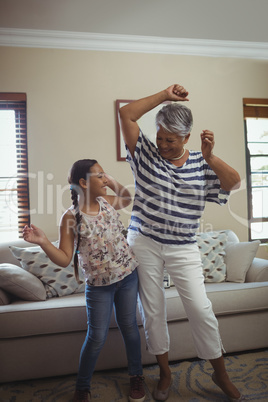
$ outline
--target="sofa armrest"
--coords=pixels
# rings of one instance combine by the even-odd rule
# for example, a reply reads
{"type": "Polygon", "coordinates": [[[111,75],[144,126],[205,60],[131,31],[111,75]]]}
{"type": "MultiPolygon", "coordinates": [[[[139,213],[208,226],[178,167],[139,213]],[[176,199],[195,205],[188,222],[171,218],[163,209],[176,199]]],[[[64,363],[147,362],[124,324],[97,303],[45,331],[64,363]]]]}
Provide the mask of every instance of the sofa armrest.
{"type": "Polygon", "coordinates": [[[245,282],[261,282],[268,281],[268,260],[260,258],[255,257],[247,273],[245,282]]]}

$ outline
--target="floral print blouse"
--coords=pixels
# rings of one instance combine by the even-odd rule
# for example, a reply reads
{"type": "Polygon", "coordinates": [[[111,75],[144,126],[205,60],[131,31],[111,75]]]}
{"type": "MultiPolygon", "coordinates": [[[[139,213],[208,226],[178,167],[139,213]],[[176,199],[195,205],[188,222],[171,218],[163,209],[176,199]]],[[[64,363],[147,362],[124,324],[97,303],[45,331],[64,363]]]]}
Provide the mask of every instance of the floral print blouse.
{"type": "MultiPolygon", "coordinates": [[[[138,265],[137,261],[132,250],[129,246],[123,233],[124,227],[119,218],[119,213],[102,197],[98,197],[97,200],[99,202],[100,208],[98,215],[94,216],[86,214],[81,211],[82,219],[80,230],[81,237],[78,256],[79,264],[83,271],[87,284],[94,286],[103,286],[112,284],[121,280],[132,272],[138,265]]],[[[70,211],[75,215],[74,207],[70,207],[70,211]]]]}

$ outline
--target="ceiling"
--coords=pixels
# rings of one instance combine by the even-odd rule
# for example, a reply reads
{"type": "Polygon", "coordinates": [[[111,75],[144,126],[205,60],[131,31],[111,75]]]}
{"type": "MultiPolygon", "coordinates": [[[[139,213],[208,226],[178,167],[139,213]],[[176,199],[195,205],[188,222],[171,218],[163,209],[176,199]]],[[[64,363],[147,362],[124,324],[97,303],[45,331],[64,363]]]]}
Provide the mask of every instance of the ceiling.
{"type": "Polygon", "coordinates": [[[174,38],[208,39],[228,41],[263,42],[268,43],[268,31],[267,26],[268,0],[149,0],[0,0],[0,28],[14,28],[36,30],[45,30],[75,32],[151,36],[155,37],[174,38]]]}

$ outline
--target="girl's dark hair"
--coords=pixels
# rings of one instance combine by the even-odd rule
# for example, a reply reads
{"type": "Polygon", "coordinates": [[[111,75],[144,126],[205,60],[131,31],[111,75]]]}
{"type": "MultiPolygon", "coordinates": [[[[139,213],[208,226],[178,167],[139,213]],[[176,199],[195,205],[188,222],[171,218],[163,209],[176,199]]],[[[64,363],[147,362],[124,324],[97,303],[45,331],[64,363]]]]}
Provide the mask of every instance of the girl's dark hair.
{"type": "Polygon", "coordinates": [[[93,159],[82,159],[84,160],[79,160],[74,163],[69,172],[68,181],[70,185],[71,193],[71,197],[75,211],[75,216],[77,228],[77,243],[74,258],[74,271],[77,282],[79,282],[78,262],[78,258],[79,248],[81,238],[80,229],[82,218],[79,208],[78,199],[79,190],[81,191],[79,180],[82,178],[87,180],[91,167],[95,164],[99,162],[93,159]]]}

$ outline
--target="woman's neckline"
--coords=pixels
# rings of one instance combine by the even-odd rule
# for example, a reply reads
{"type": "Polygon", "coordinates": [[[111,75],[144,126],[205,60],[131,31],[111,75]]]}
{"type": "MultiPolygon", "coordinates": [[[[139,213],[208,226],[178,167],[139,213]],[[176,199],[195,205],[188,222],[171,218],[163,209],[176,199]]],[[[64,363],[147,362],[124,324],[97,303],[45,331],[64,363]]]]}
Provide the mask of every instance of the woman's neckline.
{"type": "MultiPolygon", "coordinates": [[[[184,162],[180,165],[176,165],[176,160],[172,161],[167,159],[164,159],[170,164],[176,168],[180,168],[184,166],[188,161],[190,156],[190,150],[186,150],[185,154],[187,157],[186,159],[182,158],[183,161],[184,159],[184,162]]],[[[178,159],[177,161],[180,163],[181,163],[181,160],[178,159]]]]}

